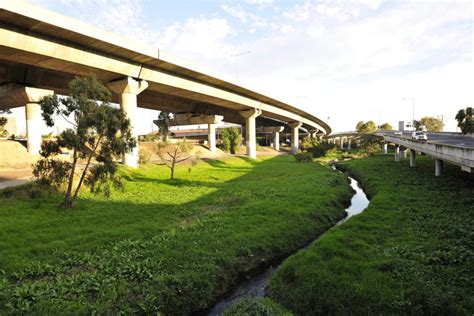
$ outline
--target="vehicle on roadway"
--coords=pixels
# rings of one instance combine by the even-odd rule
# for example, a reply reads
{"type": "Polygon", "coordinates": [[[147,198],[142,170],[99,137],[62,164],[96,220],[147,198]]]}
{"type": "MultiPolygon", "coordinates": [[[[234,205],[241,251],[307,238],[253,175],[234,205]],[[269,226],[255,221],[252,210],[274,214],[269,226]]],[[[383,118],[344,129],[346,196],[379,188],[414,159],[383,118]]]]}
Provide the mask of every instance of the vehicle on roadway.
{"type": "Polygon", "coordinates": [[[396,131],[394,134],[394,136],[397,136],[402,137],[402,132],[400,131],[396,131]]]}
{"type": "Polygon", "coordinates": [[[428,139],[427,134],[423,131],[417,131],[412,133],[412,140],[427,141],[428,139]]]}

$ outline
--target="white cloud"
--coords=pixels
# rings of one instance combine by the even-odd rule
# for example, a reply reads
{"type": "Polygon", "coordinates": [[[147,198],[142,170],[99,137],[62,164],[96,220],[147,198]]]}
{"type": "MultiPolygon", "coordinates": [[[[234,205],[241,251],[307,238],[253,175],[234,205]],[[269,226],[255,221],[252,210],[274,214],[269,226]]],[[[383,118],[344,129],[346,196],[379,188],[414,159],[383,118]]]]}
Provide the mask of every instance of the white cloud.
{"type": "MultiPolygon", "coordinates": [[[[108,12],[112,0],[101,0],[94,4],[91,0],[75,0],[71,6],[77,5],[77,1],[85,2],[85,7],[78,6],[78,10],[95,11],[89,21],[100,19],[107,29],[113,29],[120,34],[129,34],[150,39],[161,48],[232,76],[235,62],[229,56],[240,51],[253,51],[239,60],[239,82],[276,98],[288,99],[323,119],[331,117],[329,123],[337,130],[352,129],[358,120],[378,119],[379,111],[382,120],[395,126],[398,119],[410,119],[411,109],[400,98],[408,96],[415,96],[418,115],[449,115],[456,112],[458,107],[472,103],[474,98],[470,83],[474,82],[472,24],[472,3],[464,1],[394,1],[386,4],[381,0],[323,0],[298,3],[285,12],[275,10],[272,17],[258,15],[247,6],[226,4],[220,7],[226,15],[200,15],[179,20],[161,30],[152,30],[143,20],[144,13],[138,0],[114,1],[114,12],[108,12]],[[113,18],[123,13],[121,18],[113,18]],[[227,19],[230,15],[236,19],[227,19]]],[[[279,6],[271,1],[248,0],[247,4],[279,6]]],[[[454,128],[451,117],[449,127],[454,128]]]]}
{"type": "Polygon", "coordinates": [[[268,5],[273,3],[273,0],[245,0],[246,3],[260,5],[268,5]]]}

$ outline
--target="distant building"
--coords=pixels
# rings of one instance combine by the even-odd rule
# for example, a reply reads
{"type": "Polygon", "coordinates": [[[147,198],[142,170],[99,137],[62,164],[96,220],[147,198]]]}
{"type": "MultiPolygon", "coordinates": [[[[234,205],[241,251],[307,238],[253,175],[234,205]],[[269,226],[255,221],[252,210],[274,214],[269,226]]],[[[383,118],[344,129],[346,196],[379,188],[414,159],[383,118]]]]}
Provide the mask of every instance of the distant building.
{"type": "Polygon", "coordinates": [[[398,130],[401,131],[407,131],[405,130],[411,131],[409,130],[414,130],[413,126],[411,121],[399,121],[398,124],[398,130]]]}

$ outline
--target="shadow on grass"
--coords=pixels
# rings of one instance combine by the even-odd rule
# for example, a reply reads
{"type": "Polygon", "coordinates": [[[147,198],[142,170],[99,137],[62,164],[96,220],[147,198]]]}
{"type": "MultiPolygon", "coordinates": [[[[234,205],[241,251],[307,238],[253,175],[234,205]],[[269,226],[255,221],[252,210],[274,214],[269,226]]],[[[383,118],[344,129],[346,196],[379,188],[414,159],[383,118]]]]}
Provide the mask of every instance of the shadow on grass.
{"type": "Polygon", "coordinates": [[[116,194],[116,200],[91,197],[80,198],[74,210],[65,212],[57,209],[58,197],[44,197],[34,200],[5,199],[0,214],[0,229],[5,237],[0,244],[1,253],[0,266],[8,272],[25,271],[27,277],[12,286],[14,291],[21,287],[34,288],[35,294],[22,297],[21,301],[37,311],[89,312],[94,311],[130,311],[144,313],[186,314],[206,307],[233,284],[241,274],[266,262],[294,251],[344,217],[344,208],[339,201],[348,201],[351,195],[347,181],[341,181],[341,187],[332,188],[327,180],[343,176],[316,164],[297,164],[292,157],[280,156],[257,162],[244,157],[236,157],[252,167],[235,166],[222,160],[206,161],[211,167],[208,173],[238,170],[244,174],[226,181],[218,182],[185,179],[163,180],[147,176],[138,170],[136,175],[126,172],[122,177],[128,181],[144,183],[141,187],[135,183],[132,191],[116,194]],[[74,295],[66,299],[53,299],[58,286],[74,295]],[[19,269],[20,266],[39,267],[47,263],[54,267],[45,274],[38,268],[19,269]],[[70,272],[73,268],[94,281],[89,284],[70,272]],[[101,292],[101,296],[92,288],[98,284],[104,291],[113,293],[112,299],[101,292]],[[138,246],[122,246],[122,241],[128,239],[137,240],[138,246]],[[74,252],[79,259],[69,260],[66,252],[74,252]],[[110,281],[109,276],[121,281],[110,281]]]}

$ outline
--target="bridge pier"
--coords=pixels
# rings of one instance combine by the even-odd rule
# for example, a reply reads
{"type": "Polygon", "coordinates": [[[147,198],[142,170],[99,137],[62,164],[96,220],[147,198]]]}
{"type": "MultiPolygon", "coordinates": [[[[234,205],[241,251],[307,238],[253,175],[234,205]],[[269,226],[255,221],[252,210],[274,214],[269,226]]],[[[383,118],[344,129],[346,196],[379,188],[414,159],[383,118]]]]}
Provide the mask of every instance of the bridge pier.
{"type": "Polygon", "coordinates": [[[416,167],[416,151],[412,149],[410,149],[410,167],[416,167]]]}
{"type": "Polygon", "coordinates": [[[277,151],[281,150],[280,149],[280,131],[281,133],[284,129],[284,127],[282,126],[278,126],[276,127],[266,128],[264,129],[268,129],[272,132],[273,136],[273,148],[277,151]]]}
{"type": "Polygon", "coordinates": [[[405,159],[407,158],[407,148],[403,147],[403,149],[401,149],[400,154],[400,158],[405,159]]]}
{"type": "Polygon", "coordinates": [[[382,154],[385,155],[388,153],[388,146],[387,142],[383,142],[385,143],[382,143],[382,154]]]}
{"type": "Polygon", "coordinates": [[[437,159],[435,159],[435,175],[436,177],[441,176],[443,172],[444,166],[443,160],[437,159]]]}
{"type": "Polygon", "coordinates": [[[208,145],[210,152],[214,153],[216,150],[216,124],[210,123],[208,125],[208,145]]]}
{"type": "Polygon", "coordinates": [[[9,106],[10,107],[19,107],[24,106],[25,108],[26,123],[27,143],[27,151],[32,154],[40,154],[42,140],[41,131],[41,120],[42,122],[41,109],[39,103],[43,97],[53,95],[54,91],[50,90],[40,89],[17,84],[10,83],[5,85],[0,86],[0,104],[9,106]]]}
{"type": "Polygon", "coordinates": [[[140,81],[130,77],[111,82],[107,85],[113,92],[119,95],[119,102],[121,109],[126,115],[130,122],[131,135],[137,142],[137,146],[134,147],[131,152],[125,153],[123,157],[123,163],[127,166],[135,168],[138,167],[138,133],[136,127],[138,123],[136,112],[137,112],[137,95],[144,91],[148,87],[148,83],[145,81],[140,81]]]}
{"type": "Polygon", "coordinates": [[[299,127],[301,127],[302,123],[300,122],[291,122],[287,125],[290,126],[292,130],[291,147],[291,152],[292,154],[296,154],[298,152],[299,146],[299,127]]]}
{"type": "Polygon", "coordinates": [[[346,149],[351,150],[351,138],[348,138],[348,148],[346,149]]]}
{"type": "Polygon", "coordinates": [[[340,139],[340,149],[343,150],[344,148],[344,139],[342,136],[340,139]]]}
{"type": "Polygon", "coordinates": [[[397,162],[399,162],[400,158],[400,147],[399,145],[395,145],[394,161],[397,162]]]}
{"type": "Polygon", "coordinates": [[[32,154],[39,154],[41,149],[42,138],[41,134],[41,109],[40,105],[36,102],[30,102],[26,104],[25,108],[26,120],[27,147],[27,151],[32,154]]]}
{"type": "Polygon", "coordinates": [[[261,110],[257,109],[249,109],[251,110],[240,111],[239,114],[245,118],[246,122],[246,137],[245,141],[246,141],[247,150],[246,154],[250,157],[256,159],[256,124],[255,122],[257,117],[261,114],[261,110]]]}

